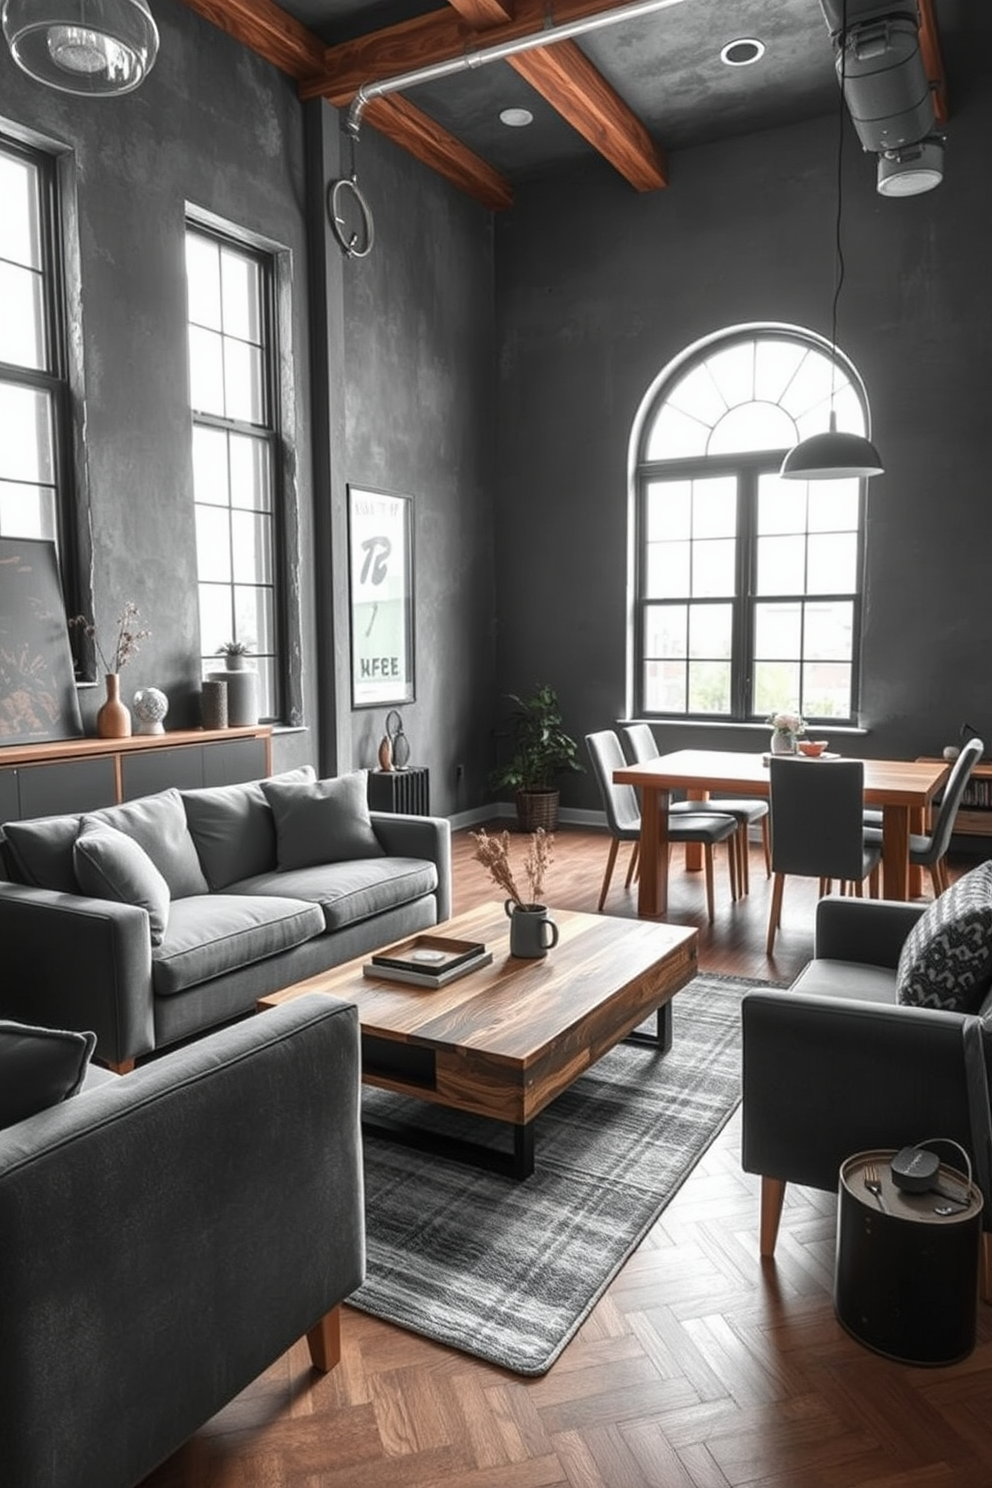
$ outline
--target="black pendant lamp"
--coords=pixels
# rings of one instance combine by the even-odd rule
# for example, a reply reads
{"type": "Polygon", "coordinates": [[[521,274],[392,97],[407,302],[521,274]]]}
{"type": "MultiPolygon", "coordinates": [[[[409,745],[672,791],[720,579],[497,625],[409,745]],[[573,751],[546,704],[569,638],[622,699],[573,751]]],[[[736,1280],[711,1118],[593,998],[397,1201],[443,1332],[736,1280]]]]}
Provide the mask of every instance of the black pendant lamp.
{"type": "Polygon", "coordinates": [[[844,4],[838,118],[835,244],[836,248],[836,271],[832,310],[831,343],[831,405],[828,431],[805,438],[787,453],[780,470],[780,478],[799,480],[833,480],[856,477],[870,477],[883,473],[884,468],[876,447],[867,437],[837,430],[834,403],[836,362],[838,303],[844,276],[844,264],[841,235],[842,211],[842,177],[844,122],[844,88],[847,33],[847,0],[844,4]]]}

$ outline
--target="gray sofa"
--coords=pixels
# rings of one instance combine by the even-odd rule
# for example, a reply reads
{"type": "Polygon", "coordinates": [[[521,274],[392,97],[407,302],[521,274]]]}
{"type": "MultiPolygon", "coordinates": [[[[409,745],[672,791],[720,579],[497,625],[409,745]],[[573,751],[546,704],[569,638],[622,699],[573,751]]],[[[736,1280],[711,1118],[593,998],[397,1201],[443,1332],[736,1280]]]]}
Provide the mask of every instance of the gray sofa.
{"type": "Polygon", "coordinates": [[[364,770],[322,782],[308,768],[246,784],[190,791],[168,790],[93,813],[8,822],[3,828],[4,881],[0,882],[0,939],[4,961],[0,1016],[60,1028],[93,1030],[97,1036],[97,1057],[122,1073],[138,1058],[251,1012],[257,998],[449,918],[451,910],[450,826],[445,819],[368,812],[364,770]]]}
{"type": "MultiPolygon", "coordinates": [[[[827,897],[817,903],[814,957],[790,989],[758,988],[743,998],[742,1168],[762,1176],[760,1253],[773,1256],[787,1182],[836,1192],[841,1162],[859,1151],[894,1149],[936,1138],[951,1139],[965,1147],[984,1198],[983,1295],[992,1300],[992,1117],[988,1093],[992,1072],[992,934],[992,863],[967,876],[979,896],[979,912],[966,915],[967,935],[956,941],[939,917],[958,889],[969,891],[963,878],[934,905],[827,897]],[[936,929],[929,953],[943,1006],[910,1005],[899,1000],[900,959],[910,936],[925,914],[936,929]]],[[[953,1150],[940,1154],[958,1168],[953,1150]]],[[[904,963],[903,980],[913,977],[904,963]]]]}
{"type": "MultiPolygon", "coordinates": [[[[364,1278],[364,1204],[359,1118],[359,1034],[355,1007],[315,993],[208,1036],[122,1077],[92,1067],[77,1095],[78,1071],[44,1046],[58,1042],[72,1061],[71,1038],[33,1029],[22,1041],[31,1071],[54,1103],[0,1129],[0,1480],[10,1488],[131,1488],[305,1334],[316,1368],[336,1363],[338,1305],[364,1278]]],[[[12,1061],[23,1067],[15,1028],[0,1033],[4,1107],[11,1105],[12,1061]]]]}

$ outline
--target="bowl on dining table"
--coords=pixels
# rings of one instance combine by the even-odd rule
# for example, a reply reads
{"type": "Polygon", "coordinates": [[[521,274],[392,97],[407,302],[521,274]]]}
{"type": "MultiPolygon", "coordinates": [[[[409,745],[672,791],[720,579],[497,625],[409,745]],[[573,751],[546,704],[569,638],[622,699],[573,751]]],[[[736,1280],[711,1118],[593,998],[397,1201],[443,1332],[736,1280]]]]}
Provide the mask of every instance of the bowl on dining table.
{"type": "Polygon", "coordinates": [[[828,741],[824,740],[817,740],[801,739],[797,741],[798,749],[802,755],[813,758],[818,757],[824,753],[827,749],[828,741]]]}

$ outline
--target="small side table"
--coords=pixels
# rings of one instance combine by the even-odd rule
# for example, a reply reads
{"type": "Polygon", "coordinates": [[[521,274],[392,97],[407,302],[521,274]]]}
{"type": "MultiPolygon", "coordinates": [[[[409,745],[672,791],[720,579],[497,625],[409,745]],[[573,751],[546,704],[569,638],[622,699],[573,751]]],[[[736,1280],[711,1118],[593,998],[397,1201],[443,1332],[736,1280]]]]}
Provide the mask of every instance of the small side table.
{"type": "Polygon", "coordinates": [[[983,1199],[980,1191],[955,1170],[941,1164],[937,1181],[968,1192],[968,1206],[947,1215],[935,1211],[946,1202],[933,1192],[910,1194],[894,1186],[889,1168],[893,1150],[859,1153],[844,1161],[840,1170],[834,1306],[839,1321],[856,1339],[875,1351],[901,1362],[928,1365],[950,1364],[966,1357],[974,1349],[977,1321],[978,1285],[983,1199]],[[864,1186],[865,1168],[873,1163],[881,1182],[882,1211],[876,1196],[864,1186]]]}
{"type": "Polygon", "coordinates": [[[429,815],[429,769],[425,767],[408,767],[391,771],[371,770],[368,776],[368,801],[371,810],[408,814],[429,815]]]}

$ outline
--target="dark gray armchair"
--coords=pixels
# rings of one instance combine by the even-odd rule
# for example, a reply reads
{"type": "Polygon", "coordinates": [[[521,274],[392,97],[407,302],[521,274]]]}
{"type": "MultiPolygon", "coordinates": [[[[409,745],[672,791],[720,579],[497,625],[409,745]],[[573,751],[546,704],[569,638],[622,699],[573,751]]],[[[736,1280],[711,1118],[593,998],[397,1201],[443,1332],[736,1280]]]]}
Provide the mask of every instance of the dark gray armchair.
{"type": "Polygon", "coordinates": [[[896,971],[903,942],[925,905],[828,897],[817,905],[814,958],[791,989],[755,989],[743,999],[743,1115],[742,1166],[762,1176],[760,1253],[768,1258],[774,1253],[787,1182],[836,1192],[841,1162],[859,1151],[900,1147],[936,1137],[953,1139],[966,1149],[985,1199],[982,1292],[992,1301],[992,1192],[989,1187],[992,1145],[988,1079],[992,1060],[992,992],[975,1015],[899,1004],[896,998],[896,971]]]}
{"type": "Polygon", "coordinates": [[[359,1115],[359,1044],[356,1008],[315,993],[228,1028],[120,1078],[96,1071],[97,1085],[0,1133],[0,1477],[14,1488],[131,1488],[305,1333],[318,1369],[337,1362],[338,1305],[364,1278],[364,1217],[359,1115]]]}

